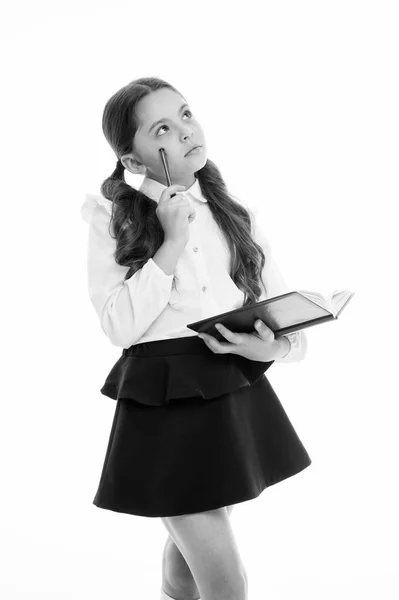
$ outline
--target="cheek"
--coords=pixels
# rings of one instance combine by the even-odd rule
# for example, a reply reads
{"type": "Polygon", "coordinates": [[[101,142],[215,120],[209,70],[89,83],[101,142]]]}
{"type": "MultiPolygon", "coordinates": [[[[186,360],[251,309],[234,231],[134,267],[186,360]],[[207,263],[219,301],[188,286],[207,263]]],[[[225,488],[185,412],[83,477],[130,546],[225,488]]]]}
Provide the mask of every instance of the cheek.
{"type": "Polygon", "coordinates": [[[204,144],[205,144],[205,137],[204,132],[202,128],[198,123],[194,123],[193,126],[193,131],[202,139],[204,144]]]}
{"type": "Polygon", "coordinates": [[[173,152],[170,148],[170,144],[164,143],[163,144],[160,140],[151,151],[144,154],[144,152],[142,156],[145,162],[145,164],[149,165],[151,169],[155,171],[164,172],[163,163],[160,151],[159,152],[160,147],[165,149],[167,160],[170,168],[173,163],[173,152]]]}

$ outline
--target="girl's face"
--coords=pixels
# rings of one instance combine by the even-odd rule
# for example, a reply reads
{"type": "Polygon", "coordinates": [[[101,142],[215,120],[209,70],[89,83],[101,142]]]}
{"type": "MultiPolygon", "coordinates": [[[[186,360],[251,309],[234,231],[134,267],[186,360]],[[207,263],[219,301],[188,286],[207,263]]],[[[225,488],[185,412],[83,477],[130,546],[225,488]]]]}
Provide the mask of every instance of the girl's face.
{"type": "Polygon", "coordinates": [[[140,124],[133,141],[132,162],[128,161],[131,170],[136,173],[140,164],[146,167],[145,175],[167,186],[167,182],[159,149],[164,148],[166,153],[172,184],[178,184],[189,187],[195,182],[194,173],[203,167],[206,163],[206,142],[201,126],[196,120],[185,101],[179,94],[168,88],[163,88],[145,96],[137,105],[136,112],[140,124]],[[195,145],[200,145],[201,148],[187,155],[188,151],[195,145]]]}

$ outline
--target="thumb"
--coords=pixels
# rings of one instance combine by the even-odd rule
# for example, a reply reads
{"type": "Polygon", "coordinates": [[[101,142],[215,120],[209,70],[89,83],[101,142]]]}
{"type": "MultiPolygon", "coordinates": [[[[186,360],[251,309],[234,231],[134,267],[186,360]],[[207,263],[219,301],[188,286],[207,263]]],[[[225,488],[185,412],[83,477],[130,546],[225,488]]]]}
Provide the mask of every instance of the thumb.
{"type": "Polygon", "coordinates": [[[261,334],[266,335],[272,332],[272,330],[262,321],[258,319],[255,323],[256,330],[261,334]]]}

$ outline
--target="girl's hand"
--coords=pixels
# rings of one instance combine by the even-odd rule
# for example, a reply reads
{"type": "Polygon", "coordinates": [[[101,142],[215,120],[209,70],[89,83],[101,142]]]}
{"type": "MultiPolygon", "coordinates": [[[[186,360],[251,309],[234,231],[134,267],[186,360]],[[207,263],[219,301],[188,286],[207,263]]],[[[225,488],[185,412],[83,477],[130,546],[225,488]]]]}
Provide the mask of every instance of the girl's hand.
{"type": "Polygon", "coordinates": [[[255,323],[257,333],[233,333],[220,323],[215,325],[218,330],[230,343],[222,343],[218,341],[212,335],[201,333],[198,335],[214,353],[230,353],[237,354],[252,360],[268,362],[275,360],[277,349],[277,342],[273,331],[263,322],[258,319],[255,323]]]}

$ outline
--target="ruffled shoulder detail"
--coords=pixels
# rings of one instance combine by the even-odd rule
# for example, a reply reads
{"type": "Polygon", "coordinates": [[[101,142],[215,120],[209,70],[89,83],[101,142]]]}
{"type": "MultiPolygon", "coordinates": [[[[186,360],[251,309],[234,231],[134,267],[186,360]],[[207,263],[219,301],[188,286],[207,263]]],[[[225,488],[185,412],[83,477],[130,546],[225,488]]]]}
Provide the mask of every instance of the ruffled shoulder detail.
{"type": "Polygon", "coordinates": [[[85,199],[81,207],[80,212],[81,216],[85,222],[90,224],[91,222],[95,207],[98,204],[104,207],[107,212],[112,216],[112,202],[100,194],[86,194],[85,199]]]}
{"type": "Polygon", "coordinates": [[[197,351],[161,356],[141,356],[135,355],[134,345],[129,349],[124,349],[122,355],[110,371],[100,391],[104,395],[116,400],[121,399],[129,399],[145,405],[154,406],[168,405],[185,398],[201,397],[205,399],[213,399],[243,387],[253,385],[275,361],[265,362],[253,361],[232,353],[224,354],[215,354],[201,342],[202,346],[197,351]]]}

